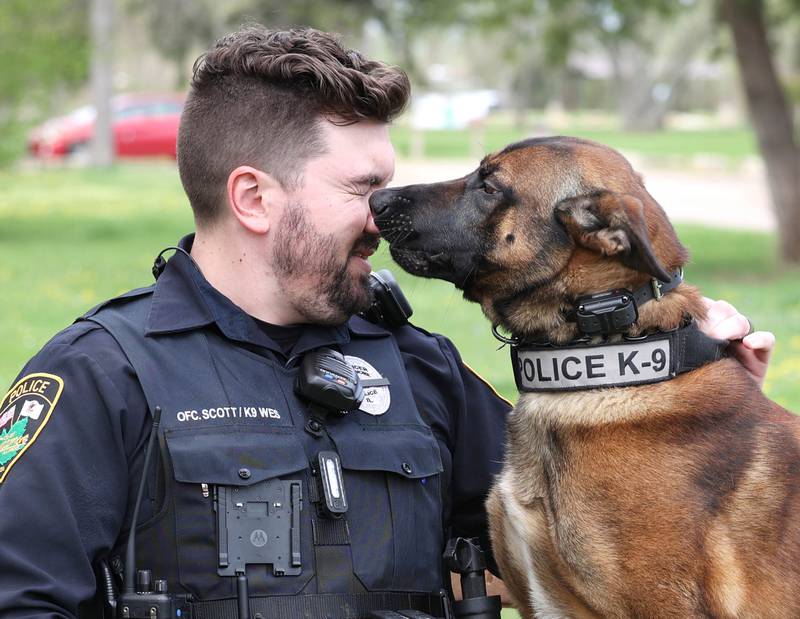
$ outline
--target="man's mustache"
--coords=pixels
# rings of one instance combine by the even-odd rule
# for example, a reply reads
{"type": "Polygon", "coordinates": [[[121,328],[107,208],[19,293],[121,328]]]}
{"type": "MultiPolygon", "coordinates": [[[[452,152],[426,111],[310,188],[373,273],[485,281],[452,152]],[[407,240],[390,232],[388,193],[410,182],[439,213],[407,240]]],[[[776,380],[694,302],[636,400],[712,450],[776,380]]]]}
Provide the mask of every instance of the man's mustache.
{"type": "Polygon", "coordinates": [[[379,234],[364,233],[356,242],[353,247],[352,253],[374,253],[379,246],[381,238],[379,234]]]}

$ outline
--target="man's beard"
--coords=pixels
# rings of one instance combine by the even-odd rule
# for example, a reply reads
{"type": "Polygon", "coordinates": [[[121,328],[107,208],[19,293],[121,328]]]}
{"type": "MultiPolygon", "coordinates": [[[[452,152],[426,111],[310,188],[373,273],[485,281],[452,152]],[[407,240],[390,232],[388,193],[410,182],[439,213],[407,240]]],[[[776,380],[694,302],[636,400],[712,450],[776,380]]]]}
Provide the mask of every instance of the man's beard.
{"type": "Polygon", "coordinates": [[[358,250],[375,250],[381,238],[377,235],[365,233],[356,241],[342,263],[340,257],[341,243],[334,234],[320,234],[308,219],[305,206],[295,203],[288,206],[278,226],[272,259],[272,265],[282,291],[298,313],[309,323],[322,324],[341,324],[351,316],[369,308],[374,298],[369,283],[369,274],[365,273],[356,279],[349,273],[350,257],[358,250]]]}

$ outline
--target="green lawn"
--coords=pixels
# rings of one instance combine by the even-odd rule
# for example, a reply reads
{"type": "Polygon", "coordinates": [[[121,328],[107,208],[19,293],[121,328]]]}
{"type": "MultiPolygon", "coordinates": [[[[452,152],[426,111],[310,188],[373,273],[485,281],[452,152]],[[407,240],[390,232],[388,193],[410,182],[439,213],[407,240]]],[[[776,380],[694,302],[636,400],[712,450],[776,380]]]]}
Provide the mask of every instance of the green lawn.
{"type": "MultiPolygon", "coordinates": [[[[94,304],[133,287],[150,283],[152,259],[161,248],[174,243],[191,227],[191,217],[173,165],[166,164],[129,164],[104,172],[81,170],[52,170],[34,173],[0,173],[0,287],[3,291],[4,310],[0,313],[0,383],[9,385],[26,359],[36,352],[50,336],[94,304]]],[[[781,270],[774,257],[775,243],[771,235],[680,226],[679,233],[692,252],[692,262],[687,271],[687,280],[700,286],[707,295],[726,298],[747,314],[758,328],[774,330],[779,340],[766,387],[771,398],[800,413],[800,272],[781,270]]],[[[445,333],[455,341],[465,360],[513,400],[515,393],[507,349],[500,350],[477,306],[465,302],[449,284],[409,277],[393,268],[415,309],[415,322],[428,329],[445,333]]],[[[373,262],[374,268],[393,267],[384,248],[373,262]]]]}
{"type": "MultiPolygon", "coordinates": [[[[746,157],[758,154],[755,138],[751,130],[744,128],[736,129],[677,130],[657,132],[623,132],[609,128],[602,128],[576,122],[557,132],[602,142],[626,153],[635,153],[662,161],[679,163],[699,155],[715,157],[730,165],[735,165],[746,157]]],[[[424,135],[424,155],[433,158],[464,157],[469,156],[471,139],[475,139],[485,153],[502,149],[507,144],[527,138],[534,134],[552,134],[553,130],[538,131],[530,129],[515,129],[507,124],[489,124],[481,131],[471,136],[469,130],[456,130],[426,131],[424,135]]],[[[409,156],[411,150],[412,132],[408,127],[398,126],[392,129],[392,139],[399,155],[409,156]]]]}

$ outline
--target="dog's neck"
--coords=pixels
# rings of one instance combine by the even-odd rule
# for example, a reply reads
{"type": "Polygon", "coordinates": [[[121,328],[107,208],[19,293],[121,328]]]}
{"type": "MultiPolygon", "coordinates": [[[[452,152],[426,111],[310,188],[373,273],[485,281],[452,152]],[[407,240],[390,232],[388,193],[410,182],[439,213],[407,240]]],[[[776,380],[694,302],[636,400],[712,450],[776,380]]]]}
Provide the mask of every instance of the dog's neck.
{"type": "MultiPolygon", "coordinates": [[[[567,317],[578,298],[620,288],[634,291],[650,282],[652,276],[633,271],[619,264],[609,268],[607,263],[597,271],[587,268],[576,270],[567,269],[567,275],[545,286],[521,291],[505,304],[483,302],[482,306],[488,318],[518,339],[530,341],[547,341],[560,344],[570,342],[583,336],[576,323],[569,321],[567,317]]],[[[643,304],[638,308],[639,318],[623,335],[634,337],[649,333],[674,329],[683,325],[688,318],[704,319],[706,312],[702,296],[696,288],[684,282],[658,300],[653,300],[643,304]]],[[[681,265],[670,265],[675,269],[681,265]]]]}

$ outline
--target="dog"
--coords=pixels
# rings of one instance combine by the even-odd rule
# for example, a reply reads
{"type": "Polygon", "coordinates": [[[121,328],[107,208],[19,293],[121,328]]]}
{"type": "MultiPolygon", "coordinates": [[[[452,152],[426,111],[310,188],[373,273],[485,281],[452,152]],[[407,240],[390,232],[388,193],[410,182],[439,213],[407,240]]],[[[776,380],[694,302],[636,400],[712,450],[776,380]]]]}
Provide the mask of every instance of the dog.
{"type": "Polygon", "coordinates": [[[450,281],[471,301],[478,302],[498,335],[513,346],[515,379],[523,392],[508,420],[506,460],[487,500],[493,550],[504,582],[522,616],[539,618],[800,617],[800,426],[795,415],[768,400],[738,362],[724,356],[724,344],[700,335],[694,323],[706,313],[700,292],[681,279],[688,256],[666,216],[624,156],[599,143],[568,137],[526,139],[484,158],[474,172],[449,182],[384,189],[371,196],[372,212],[396,262],[411,274],[450,281]]]}

